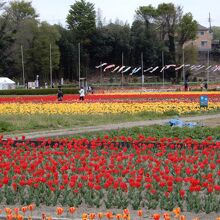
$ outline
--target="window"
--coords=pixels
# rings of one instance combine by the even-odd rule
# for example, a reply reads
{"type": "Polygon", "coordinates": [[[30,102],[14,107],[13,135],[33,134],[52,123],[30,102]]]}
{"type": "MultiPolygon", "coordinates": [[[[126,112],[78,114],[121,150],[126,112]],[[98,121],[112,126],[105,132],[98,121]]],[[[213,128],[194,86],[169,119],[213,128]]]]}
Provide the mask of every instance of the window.
{"type": "Polygon", "coordinates": [[[202,31],[201,30],[200,35],[204,35],[204,31],[202,31]]]}
{"type": "Polygon", "coordinates": [[[208,44],[208,42],[206,41],[201,41],[201,45],[202,47],[206,47],[208,44]]]}

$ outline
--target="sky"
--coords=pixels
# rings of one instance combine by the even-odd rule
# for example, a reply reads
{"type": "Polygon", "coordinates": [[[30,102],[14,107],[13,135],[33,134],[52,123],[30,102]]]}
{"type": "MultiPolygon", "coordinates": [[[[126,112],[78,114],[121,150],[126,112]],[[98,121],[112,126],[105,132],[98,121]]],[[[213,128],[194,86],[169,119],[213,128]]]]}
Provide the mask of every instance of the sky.
{"type": "MultiPolygon", "coordinates": [[[[134,19],[135,11],[140,6],[145,6],[150,4],[155,7],[159,4],[164,2],[167,3],[173,2],[175,5],[179,5],[183,7],[183,13],[191,12],[196,20],[202,25],[208,27],[209,25],[208,21],[209,13],[210,11],[212,26],[220,26],[219,0],[211,0],[207,1],[199,0],[146,0],[87,0],[95,5],[95,9],[101,9],[102,14],[103,18],[105,18],[107,22],[111,19],[113,21],[118,19],[131,25],[134,19]]],[[[75,4],[75,0],[32,0],[32,4],[35,9],[40,16],[40,21],[46,21],[51,24],[55,24],[59,23],[64,26],[66,25],[65,21],[71,5],[75,4]]]]}

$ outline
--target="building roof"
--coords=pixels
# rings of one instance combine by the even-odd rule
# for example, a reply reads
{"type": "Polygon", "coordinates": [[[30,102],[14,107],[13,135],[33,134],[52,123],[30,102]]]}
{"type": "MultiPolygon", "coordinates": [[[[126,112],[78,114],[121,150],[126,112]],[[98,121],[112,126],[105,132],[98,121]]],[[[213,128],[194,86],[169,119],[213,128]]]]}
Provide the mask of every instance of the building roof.
{"type": "Polygon", "coordinates": [[[16,83],[7,77],[0,77],[0,84],[14,84],[16,83]]]}
{"type": "Polygon", "coordinates": [[[210,29],[199,24],[198,25],[198,31],[206,31],[210,29]]]}

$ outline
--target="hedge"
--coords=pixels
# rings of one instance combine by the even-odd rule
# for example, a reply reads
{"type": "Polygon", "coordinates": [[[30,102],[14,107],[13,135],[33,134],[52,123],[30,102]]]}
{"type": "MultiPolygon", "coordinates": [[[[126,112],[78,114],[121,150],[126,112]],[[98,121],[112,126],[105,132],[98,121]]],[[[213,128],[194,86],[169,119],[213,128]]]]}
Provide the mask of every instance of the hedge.
{"type": "MultiPolygon", "coordinates": [[[[0,90],[0,95],[48,95],[57,94],[58,89],[54,88],[49,88],[47,89],[22,89],[6,90],[0,90]]],[[[64,94],[78,94],[78,89],[68,88],[63,88],[62,90],[64,94]]]]}

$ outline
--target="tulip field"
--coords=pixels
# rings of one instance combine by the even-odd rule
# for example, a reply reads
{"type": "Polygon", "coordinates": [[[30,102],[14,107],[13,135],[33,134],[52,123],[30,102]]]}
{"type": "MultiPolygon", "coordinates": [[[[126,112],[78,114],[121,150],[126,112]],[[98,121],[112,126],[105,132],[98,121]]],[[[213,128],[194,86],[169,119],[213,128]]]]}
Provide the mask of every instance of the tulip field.
{"type": "MultiPolygon", "coordinates": [[[[24,138],[20,141],[10,138],[6,139],[0,133],[0,215],[2,206],[21,206],[26,207],[25,213],[34,204],[31,208],[44,206],[55,207],[57,216],[61,216],[65,210],[61,207],[68,207],[68,214],[73,219],[75,211],[83,206],[98,209],[105,209],[107,213],[82,213],[82,219],[130,219],[129,210],[136,210],[137,214],[134,219],[171,219],[169,212],[176,214],[175,219],[187,219],[179,212],[208,213],[220,213],[220,143],[218,134],[207,129],[202,130],[203,133],[192,134],[195,130],[180,130],[178,134],[168,137],[166,132],[153,135],[153,131],[148,135],[141,133],[133,135],[134,130],[130,129],[125,135],[115,132],[110,135],[106,134],[99,137],[64,138],[48,139],[40,138],[33,141],[24,138]],[[147,215],[145,210],[162,210],[169,213],[161,214],[147,215]],[[121,214],[111,213],[111,209],[124,210],[121,214]]],[[[87,95],[84,101],[79,101],[77,95],[65,95],[62,102],[57,101],[55,96],[34,96],[0,97],[0,117],[6,117],[10,116],[15,120],[20,117],[39,117],[43,115],[54,116],[59,115],[59,118],[84,116],[91,117],[98,115],[117,115],[121,116],[125,114],[134,115],[142,113],[156,114],[157,116],[199,114],[217,112],[220,108],[220,92],[214,92],[190,92],[182,93],[128,93],[87,95]],[[209,95],[209,108],[200,108],[199,99],[200,95],[209,95]]],[[[8,210],[7,214],[8,217],[12,212],[8,210]]],[[[42,219],[53,219],[44,217],[42,219]]]]}
{"type": "Polygon", "coordinates": [[[110,138],[106,136],[102,139],[75,139],[69,140],[65,139],[49,140],[38,140],[34,143],[27,140],[19,143],[9,139],[5,141],[0,139],[1,152],[0,169],[0,198],[1,204],[13,205],[17,204],[28,205],[33,203],[39,206],[43,204],[49,206],[54,206],[58,205],[74,207],[85,205],[98,208],[103,206],[107,209],[115,208],[122,209],[130,208],[136,210],[143,208],[148,209],[159,209],[172,211],[176,206],[183,210],[196,212],[203,211],[207,213],[219,211],[220,197],[220,142],[213,141],[211,137],[199,142],[192,139],[165,138],[157,139],[140,135],[137,140],[130,137],[118,137],[110,138]]]}
{"type": "Polygon", "coordinates": [[[44,96],[24,97],[0,98],[0,114],[12,115],[17,114],[35,114],[58,115],[66,115],[73,114],[77,115],[96,114],[124,114],[122,113],[136,114],[142,112],[153,112],[162,115],[171,112],[181,115],[185,114],[196,113],[203,111],[217,111],[220,107],[220,92],[209,92],[209,104],[208,108],[200,109],[199,101],[199,97],[205,94],[201,92],[199,93],[159,93],[125,94],[110,94],[88,95],[85,102],[80,102],[77,95],[66,95],[63,102],[57,102],[55,96],[44,96]]]}

